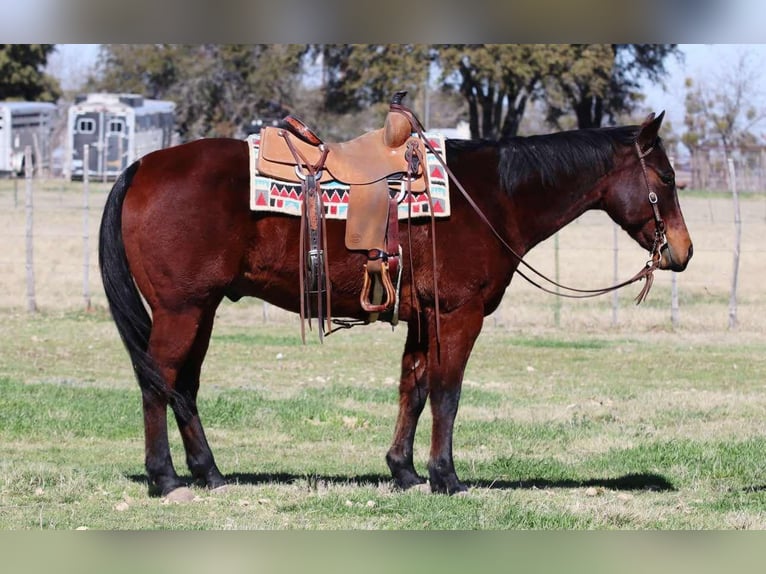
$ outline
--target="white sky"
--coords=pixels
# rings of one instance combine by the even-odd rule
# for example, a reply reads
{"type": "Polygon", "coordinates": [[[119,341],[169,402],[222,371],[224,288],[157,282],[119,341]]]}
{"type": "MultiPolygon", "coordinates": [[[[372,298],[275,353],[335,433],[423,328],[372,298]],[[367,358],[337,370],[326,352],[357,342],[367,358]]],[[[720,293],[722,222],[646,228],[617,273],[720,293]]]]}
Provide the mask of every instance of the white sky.
{"type": "MultiPolygon", "coordinates": [[[[673,57],[667,61],[668,77],[664,82],[665,86],[647,84],[645,88],[646,104],[649,109],[658,113],[664,109],[667,118],[671,120],[677,131],[684,121],[684,101],[686,92],[684,84],[686,78],[690,77],[696,81],[711,81],[735,63],[741,53],[746,52],[753,66],[759,65],[762,67],[766,65],[766,44],[684,44],[679,47],[685,55],[685,63],[679,63],[673,57]]],[[[766,92],[766,73],[756,95],[763,97],[766,92]]],[[[766,109],[766,100],[759,106],[766,109]]]]}
{"type": "Polygon", "coordinates": [[[79,87],[94,66],[97,60],[100,44],[56,44],[56,50],[48,59],[47,71],[59,79],[64,89],[75,89],[79,87]]]}

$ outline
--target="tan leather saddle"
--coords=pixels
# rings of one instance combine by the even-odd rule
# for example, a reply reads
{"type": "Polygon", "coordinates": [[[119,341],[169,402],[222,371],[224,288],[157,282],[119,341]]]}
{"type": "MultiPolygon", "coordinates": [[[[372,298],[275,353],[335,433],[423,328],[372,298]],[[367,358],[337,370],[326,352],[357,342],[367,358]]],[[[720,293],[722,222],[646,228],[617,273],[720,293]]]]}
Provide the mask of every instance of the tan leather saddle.
{"type": "MultiPolygon", "coordinates": [[[[267,127],[262,130],[257,167],[258,172],[276,179],[302,184],[304,202],[302,216],[306,226],[301,235],[307,239],[301,270],[307,273],[303,291],[307,295],[316,293],[321,338],[321,320],[326,316],[329,324],[329,290],[326,285],[328,267],[324,255],[324,214],[321,202],[320,186],[333,180],[350,186],[344,245],[350,250],[367,252],[368,260],[364,267],[364,280],[360,300],[361,309],[376,315],[393,307],[396,300],[396,292],[390,277],[399,271],[399,251],[397,201],[389,192],[388,180],[399,178],[407,181],[407,193],[427,191],[425,168],[426,148],[419,136],[413,134],[416,120],[400,103],[406,92],[398,92],[393,98],[383,128],[371,131],[349,141],[337,143],[324,142],[302,122],[293,116],[287,116],[280,127],[267,127]],[[325,290],[327,295],[326,303],[322,303],[321,298],[325,290]]],[[[310,311],[302,305],[302,315],[310,311]]]]}

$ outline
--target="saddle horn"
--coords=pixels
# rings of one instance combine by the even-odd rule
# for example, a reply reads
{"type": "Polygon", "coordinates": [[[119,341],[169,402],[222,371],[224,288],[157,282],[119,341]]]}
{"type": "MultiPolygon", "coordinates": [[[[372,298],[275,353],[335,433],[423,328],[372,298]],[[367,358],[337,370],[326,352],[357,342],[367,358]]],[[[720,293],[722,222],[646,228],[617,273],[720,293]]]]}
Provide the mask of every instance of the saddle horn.
{"type": "Polygon", "coordinates": [[[406,90],[404,91],[400,91],[396,92],[392,98],[391,103],[392,104],[398,105],[402,105],[402,101],[408,92],[406,90]]]}
{"type": "Polygon", "coordinates": [[[384,128],[384,141],[385,145],[391,148],[396,148],[401,147],[412,133],[413,127],[408,115],[396,108],[402,105],[402,100],[406,95],[408,91],[399,91],[394,94],[391,102],[389,111],[386,118],[384,128]]]}

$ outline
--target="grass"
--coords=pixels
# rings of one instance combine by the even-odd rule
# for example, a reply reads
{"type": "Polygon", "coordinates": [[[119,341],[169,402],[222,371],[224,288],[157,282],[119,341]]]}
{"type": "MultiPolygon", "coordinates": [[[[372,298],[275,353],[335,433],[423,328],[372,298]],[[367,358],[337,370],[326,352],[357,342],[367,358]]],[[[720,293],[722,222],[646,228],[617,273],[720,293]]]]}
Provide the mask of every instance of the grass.
{"type": "MultiPolygon", "coordinates": [[[[489,326],[480,338],[468,367],[455,434],[456,471],[472,488],[468,497],[444,497],[417,490],[403,493],[393,490],[383,457],[391,439],[396,411],[398,360],[405,331],[374,326],[332,336],[323,344],[298,345],[297,325],[239,324],[248,307],[223,307],[203,375],[200,408],[219,466],[234,484],[228,491],[214,493],[193,486],[194,501],[180,505],[147,496],[144,474],[140,396],[110,318],[102,311],[3,315],[0,345],[7,350],[0,365],[0,439],[4,446],[0,467],[0,528],[7,529],[556,529],[729,529],[766,527],[766,438],[762,434],[766,342],[747,335],[730,342],[680,332],[602,332],[596,335],[510,331],[489,326]],[[358,349],[372,345],[387,359],[372,367],[357,360],[358,349]]],[[[425,472],[431,419],[425,412],[416,439],[416,467],[425,472]]],[[[171,444],[178,469],[187,477],[177,431],[171,426],[171,444]]]]}

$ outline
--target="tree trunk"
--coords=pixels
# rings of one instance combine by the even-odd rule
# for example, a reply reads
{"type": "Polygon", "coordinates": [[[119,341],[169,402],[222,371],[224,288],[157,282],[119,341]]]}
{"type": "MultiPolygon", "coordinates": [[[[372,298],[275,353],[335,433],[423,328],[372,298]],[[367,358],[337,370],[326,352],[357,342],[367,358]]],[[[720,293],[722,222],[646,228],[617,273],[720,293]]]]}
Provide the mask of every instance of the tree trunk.
{"type": "Polygon", "coordinates": [[[481,97],[482,119],[482,138],[494,139],[496,135],[493,119],[494,89],[489,88],[486,96],[481,97]]]}
{"type": "Polygon", "coordinates": [[[509,101],[509,107],[500,131],[500,137],[505,138],[517,136],[521,121],[523,117],[528,99],[526,95],[519,95],[513,106],[511,106],[509,101]]]}
{"type": "Polygon", "coordinates": [[[478,117],[478,108],[475,94],[469,92],[466,96],[468,101],[469,113],[469,121],[470,135],[471,139],[479,139],[480,135],[478,117]]]}
{"type": "Polygon", "coordinates": [[[600,127],[603,119],[603,98],[595,96],[589,96],[580,100],[575,107],[578,123],[578,128],[583,129],[600,127]]]}

